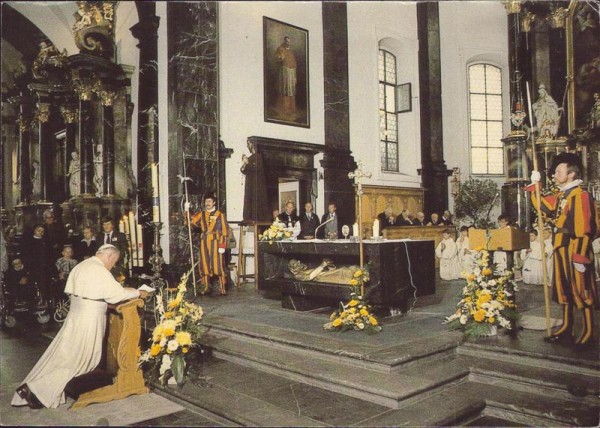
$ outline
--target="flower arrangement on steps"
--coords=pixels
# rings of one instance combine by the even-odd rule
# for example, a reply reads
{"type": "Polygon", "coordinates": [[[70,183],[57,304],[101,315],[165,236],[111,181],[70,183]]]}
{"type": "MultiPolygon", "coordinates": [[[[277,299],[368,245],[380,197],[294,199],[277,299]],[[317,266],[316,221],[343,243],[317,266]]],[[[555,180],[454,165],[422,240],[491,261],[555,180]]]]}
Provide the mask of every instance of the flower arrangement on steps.
{"type": "Polygon", "coordinates": [[[201,320],[203,316],[203,308],[185,299],[188,277],[192,273],[191,269],[183,274],[178,287],[159,291],[156,296],[155,314],[157,319],[157,324],[153,331],[152,336],[149,340],[151,344],[149,348],[142,353],[138,360],[139,364],[144,370],[147,379],[159,382],[165,386],[172,377],[180,388],[186,382],[186,359],[194,348],[199,348],[199,341],[204,331],[201,324],[201,320]]]}
{"type": "Polygon", "coordinates": [[[462,299],[458,302],[456,312],[445,319],[445,323],[453,330],[463,329],[465,339],[494,335],[499,327],[513,331],[515,330],[519,317],[514,299],[515,293],[519,289],[513,278],[513,273],[509,271],[503,272],[496,272],[496,267],[490,263],[490,256],[487,250],[479,248],[474,251],[475,263],[471,272],[464,273],[467,282],[462,291],[462,299]]]}
{"type": "Polygon", "coordinates": [[[322,325],[325,330],[342,332],[352,330],[363,331],[368,334],[376,334],[383,330],[375,315],[371,312],[370,307],[361,294],[362,289],[364,284],[369,281],[369,267],[368,263],[365,267],[357,269],[354,273],[353,278],[349,281],[349,285],[354,289],[350,296],[350,300],[346,303],[340,302],[339,310],[332,313],[330,317],[330,321],[322,325]]]}

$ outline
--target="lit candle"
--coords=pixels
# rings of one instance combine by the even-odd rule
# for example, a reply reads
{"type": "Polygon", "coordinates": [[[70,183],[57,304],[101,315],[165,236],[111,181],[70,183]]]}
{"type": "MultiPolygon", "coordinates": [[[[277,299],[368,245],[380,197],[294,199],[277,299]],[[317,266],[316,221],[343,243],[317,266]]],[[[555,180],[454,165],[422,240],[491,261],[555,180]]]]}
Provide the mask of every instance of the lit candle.
{"type": "Polygon", "coordinates": [[[377,219],[376,218],[373,222],[373,237],[376,238],[379,236],[380,228],[379,220],[377,219]]]}
{"type": "Polygon", "coordinates": [[[356,223],[354,223],[352,227],[353,235],[353,236],[357,237],[359,233],[358,224],[356,223]]]}
{"type": "Polygon", "coordinates": [[[120,220],[119,223],[119,232],[124,233],[125,233],[125,224],[123,220],[120,220]]]}
{"type": "Polygon", "coordinates": [[[144,264],[143,259],[144,258],[143,254],[143,250],[142,229],[142,225],[138,224],[137,225],[137,265],[142,268],[144,264]]]}
{"type": "Polygon", "coordinates": [[[128,235],[130,234],[129,219],[127,215],[124,215],[122,220],[124,224],[124,232],[127,236],[128,235]]]}

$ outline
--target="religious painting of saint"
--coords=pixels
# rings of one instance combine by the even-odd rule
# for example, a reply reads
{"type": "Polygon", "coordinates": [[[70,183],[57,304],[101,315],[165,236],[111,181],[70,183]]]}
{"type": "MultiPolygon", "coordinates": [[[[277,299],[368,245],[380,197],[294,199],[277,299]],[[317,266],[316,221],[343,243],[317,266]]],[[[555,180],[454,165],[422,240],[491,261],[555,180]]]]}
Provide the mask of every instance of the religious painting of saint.
{"type": "Polygon", "coordinates": [[[264,69],[264,121],[282,124],[310,128],[308,64],[308,31],[301,28],[263,16],[264,45],[263,49],[264,69]]]}

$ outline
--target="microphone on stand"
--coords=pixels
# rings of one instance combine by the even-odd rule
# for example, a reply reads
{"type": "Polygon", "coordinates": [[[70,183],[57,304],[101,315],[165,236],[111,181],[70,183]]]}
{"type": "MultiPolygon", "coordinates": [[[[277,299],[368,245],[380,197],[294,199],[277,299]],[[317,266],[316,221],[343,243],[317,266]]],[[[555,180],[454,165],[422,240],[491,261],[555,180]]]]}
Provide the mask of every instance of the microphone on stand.
{"type": "Polygon", "coordinates": [[[318,226],[315,230],[315,239],[317,236],[317,232],[321,227],[330,222],[334,220],[335,218],[336,217],[331,217],[325,221],[318,226]]]}

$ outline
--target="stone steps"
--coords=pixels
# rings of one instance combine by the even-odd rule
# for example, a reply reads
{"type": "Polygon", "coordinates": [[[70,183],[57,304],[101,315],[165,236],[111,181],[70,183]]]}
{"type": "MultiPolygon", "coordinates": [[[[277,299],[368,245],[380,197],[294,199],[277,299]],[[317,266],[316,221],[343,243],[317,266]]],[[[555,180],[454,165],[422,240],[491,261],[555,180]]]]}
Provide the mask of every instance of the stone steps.
{"type": "Polygon", "coordinates": [[[326,355],[322,358],[315,353],[308,356],[303,352],[292,346],[285,347],[280,344],[268,343],[256,339],[213,331],[202,340],[211,348],[215,357],[297,381],[391,408],[398,408],[401,402],[413,396],[437,389],[445,384],[467,376],[470,372],[464,366],[453,361],[436,364],[436,370],[430,372],[425,377],[418,369],[407,375],[400,373],[386,373],[363,366],[358,368],[353,364],[348,364],[348,357],[344,355],[336,359],[330,355],[326,355]]]}

